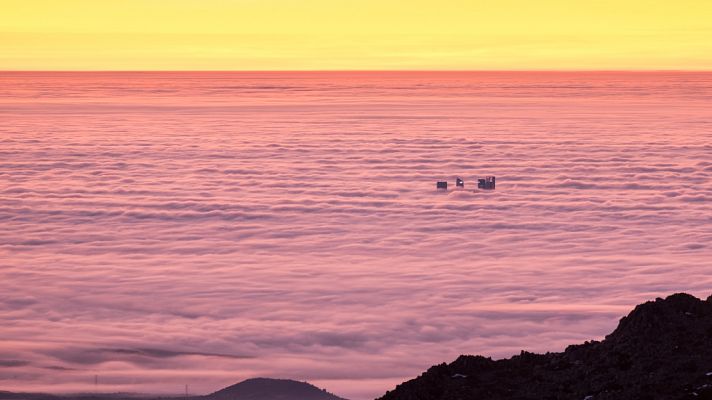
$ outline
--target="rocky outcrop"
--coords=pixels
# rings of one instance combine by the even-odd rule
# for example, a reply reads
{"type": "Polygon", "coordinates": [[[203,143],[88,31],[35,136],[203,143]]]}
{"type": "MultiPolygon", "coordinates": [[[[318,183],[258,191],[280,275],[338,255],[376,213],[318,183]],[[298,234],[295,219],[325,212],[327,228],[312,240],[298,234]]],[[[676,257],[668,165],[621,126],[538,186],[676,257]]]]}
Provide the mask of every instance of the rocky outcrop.
{"type": "Polygon", "coordinates": [[[417,378],[399,385],[384,395],[380,400],[457,400],[461,399],[496,400],[502,399],[575,400],[628,400],[665,399],[678,400],[697,399],[712,400],[712,295],[705,301],[690,295],[681,293],[639,305],[627,316],[621,319],[617,329],[600,342],[594,341],[568,347],[564,352],[540,354],[524,352],[509,359],[495,360],[479,356],[461,356],[452,363],[434,366],[417,378]]]}

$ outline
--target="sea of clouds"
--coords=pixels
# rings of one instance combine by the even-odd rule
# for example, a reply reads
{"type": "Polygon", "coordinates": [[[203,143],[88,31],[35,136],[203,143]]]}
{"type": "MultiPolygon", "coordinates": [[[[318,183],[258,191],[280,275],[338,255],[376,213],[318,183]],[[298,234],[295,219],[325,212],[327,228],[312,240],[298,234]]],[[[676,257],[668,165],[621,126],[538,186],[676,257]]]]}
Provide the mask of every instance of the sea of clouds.
{"type": "Polygon", "coordinates": [[[87,74],[9,73],[0,77],[0,389],[55,392],[110,391],[180,393],[188,383],[191,393],[207,393],[252,376],[304,379],[351,399],[373,398],[430,366],[469,353],[505,358],[522,350],[560,351],[570,344],[604,337],[635,304],[682,290],[706,298],[712,291],[712,73],[337,73],[87,74]],[[453,181],[457,175],[465,179],[465,190],[435,191],[435,180],[453,181]],[[475,177],[497,175],[496,191],[476,191],[475,177]]]}

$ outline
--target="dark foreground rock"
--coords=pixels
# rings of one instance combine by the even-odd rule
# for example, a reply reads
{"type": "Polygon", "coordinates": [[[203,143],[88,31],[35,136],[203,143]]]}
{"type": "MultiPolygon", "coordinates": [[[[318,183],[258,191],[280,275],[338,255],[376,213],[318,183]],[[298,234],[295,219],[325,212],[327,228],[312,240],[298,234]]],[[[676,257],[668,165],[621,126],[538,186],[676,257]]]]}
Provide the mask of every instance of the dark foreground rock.
{"type": "Polygon", "coordinates": [[[381,400],[475,400],[522,399],[555,400],[563,399],[586,400],[693,400],[712,400],[712,296],[705,301],[687,294],[676,294],[669,297],[640,305],[620,321],[616,330],[600,342],[596,341],[570,346],[562,353],[537,354],[524,352],[509,359],[499,360],[477,356],[461,356],[452,363],[434,366],[417,378],[397,386],[395,390],[386,393],[381,400]]]}

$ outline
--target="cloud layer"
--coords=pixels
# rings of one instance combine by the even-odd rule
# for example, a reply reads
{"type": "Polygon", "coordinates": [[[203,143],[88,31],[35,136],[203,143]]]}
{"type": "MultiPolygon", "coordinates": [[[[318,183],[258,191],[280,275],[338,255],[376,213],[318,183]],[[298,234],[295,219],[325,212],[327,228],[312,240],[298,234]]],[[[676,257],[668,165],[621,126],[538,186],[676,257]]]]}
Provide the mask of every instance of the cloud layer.
{"type": "Polygon", "coordinates": [[[0,338],[0,387],[7,390],[94,391],[94,376],[99,375],[100,390],[179,393],[187,383],[194,393],[205,393],[253,376],[300,378],[356,400],[375,396],[434,364],[464,353],[506,357],[521,350],[556,351],[571,343],[603,336],[635,303],[680,290],[707,297],[712,290],[712,160],[711,74],[337,74],[102,74],[64,75],[16,73],[0,76],[0,338]],[[435,192],[436,179],[453,181],[457,174],[466,180],[466,191],[435,192]],[[496,192],[472,192],[476,176],[497,175],[496,192]]]}

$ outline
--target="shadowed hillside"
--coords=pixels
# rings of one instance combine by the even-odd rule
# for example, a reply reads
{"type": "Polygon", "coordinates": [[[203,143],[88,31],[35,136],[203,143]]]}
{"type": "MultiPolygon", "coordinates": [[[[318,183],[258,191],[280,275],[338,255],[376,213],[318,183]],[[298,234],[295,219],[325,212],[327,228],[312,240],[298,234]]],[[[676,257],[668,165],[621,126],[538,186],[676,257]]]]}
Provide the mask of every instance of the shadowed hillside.
{"type": "Polygon", "coordinates": [[[380,400],[533,399],[611,400],[646,399],[712,399],[712,295],[705,302],[687,294],[675,294],[663,299],[658,299],[638,306],[626,317],[622,318],[616,330],[600,342],[596,341],[570,346],[562,353],[537,354],[525,352],[511,358],[497,361],[479,356],[461,356],[451,363],[434,366],[417,378],[397,386],[395,390],[387,392],[380,400]]]}

